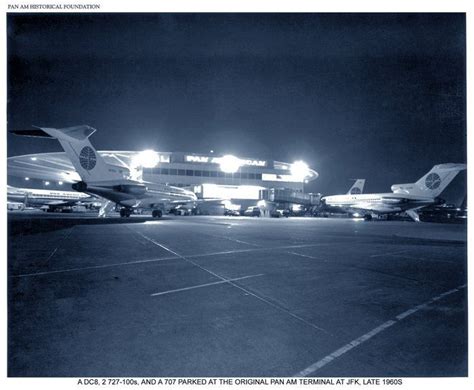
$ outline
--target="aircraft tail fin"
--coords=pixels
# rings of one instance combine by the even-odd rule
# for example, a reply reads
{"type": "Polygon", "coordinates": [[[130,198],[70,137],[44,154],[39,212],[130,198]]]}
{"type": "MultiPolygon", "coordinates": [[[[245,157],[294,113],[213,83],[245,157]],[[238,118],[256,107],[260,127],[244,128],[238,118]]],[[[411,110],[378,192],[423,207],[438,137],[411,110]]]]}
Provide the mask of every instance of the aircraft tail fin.
{"type": "Polygon", "coordinates": [[[445,163],[433,166],[433,168],[416,182],[408,184],[394,184],[391,188],[394,193],[404,193],[412,195],[431,197],[438,197],[456,176],[461,171],[467,168],[466,164],[445,163]]]}
{"type": "Polygon", "coordinates": [[[54,128],[38,127],[34,130],[16,130],[11,132],[15,134],[26,136],[54,138],[58,140],[81,178],[85,182],[92,182],[108,180],[119,180],[124,178],[124,172],[121,172],[114,166],[107,164],[101,156],[97,152],[90,142],[89,137],[97,130],[87,125],[81,125],[72,127],[58,129],[54,128]]]}
{"type": "Polygon", "coordinates": [[[362,194],[363,192],[364,187],[366,179],[356,179],[356,180],[352,186],[347,193],[348,195],[353,194],[362,194]]]}

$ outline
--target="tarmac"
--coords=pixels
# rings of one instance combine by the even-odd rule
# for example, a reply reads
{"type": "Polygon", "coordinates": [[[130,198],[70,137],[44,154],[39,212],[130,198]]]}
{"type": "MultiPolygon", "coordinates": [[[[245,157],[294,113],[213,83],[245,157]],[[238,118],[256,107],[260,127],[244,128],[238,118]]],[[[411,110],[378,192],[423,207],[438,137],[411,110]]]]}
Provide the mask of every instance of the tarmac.
{"type": "Polygon", "coordinates": [[[165,217],[159,220],[139,216],[99,219],[92,215],[53,215],[9,213],[8,262],[8,375],[15,377],[219,377],[410,377],[467,376],[467,262],[466,225],[342,219],[294,218],[207,217],[201,216],[165,217]]]}

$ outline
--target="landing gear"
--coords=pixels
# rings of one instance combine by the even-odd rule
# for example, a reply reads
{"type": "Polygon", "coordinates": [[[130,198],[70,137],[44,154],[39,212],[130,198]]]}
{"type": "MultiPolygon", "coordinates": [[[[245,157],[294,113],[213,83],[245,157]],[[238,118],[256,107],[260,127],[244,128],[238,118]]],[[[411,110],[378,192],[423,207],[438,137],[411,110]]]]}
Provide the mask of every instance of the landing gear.
{"type": "Polygon", "coordinates": [[[122,208],[121,210],[120,208],[120,215],[122,218],[125,217],[130,217],[130,216],[132,212],[131,210],[126,208],[122,208]]]}
{"type": "Polygon", "coordinates": [[[161,218],[162,216],[162,211],[160,210],[153,210],[152,213],[152,217],[155,218],[161,218]]]}
{"type": "Polygon", "coordinates": [[[364,216],[364,220],[367,221],[371,221],[372,219],[372,215],[370,214],[365,214],[364,216]]]}

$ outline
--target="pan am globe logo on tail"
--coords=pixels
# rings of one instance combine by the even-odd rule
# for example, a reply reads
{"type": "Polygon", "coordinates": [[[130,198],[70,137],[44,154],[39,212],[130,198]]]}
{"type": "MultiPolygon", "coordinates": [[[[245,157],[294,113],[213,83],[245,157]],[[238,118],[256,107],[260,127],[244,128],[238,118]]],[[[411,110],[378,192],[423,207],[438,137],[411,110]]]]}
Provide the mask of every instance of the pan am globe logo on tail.
{"type": "Polygon", "coordinates": [[[356,187],[352,188],[350,193],[353,194],[361,194],[362,192],[360,188],[359,187],[356,187]]]}
{"type": "Polygon", "coordinates": [[[88,146],[86,146],[82,148],[82,149],[79,156],[80,163],[83,168],[88,171],[93,169],[95,167],[97,159],[93,149],[88,146]]]}
{"type": "Polygon", "coordinates": [[[426,187],[433,190],[439,187],[441,183],[441,179],[439,175],[436,173],[431,173],[426,177],[425,182],[426,187]]]}

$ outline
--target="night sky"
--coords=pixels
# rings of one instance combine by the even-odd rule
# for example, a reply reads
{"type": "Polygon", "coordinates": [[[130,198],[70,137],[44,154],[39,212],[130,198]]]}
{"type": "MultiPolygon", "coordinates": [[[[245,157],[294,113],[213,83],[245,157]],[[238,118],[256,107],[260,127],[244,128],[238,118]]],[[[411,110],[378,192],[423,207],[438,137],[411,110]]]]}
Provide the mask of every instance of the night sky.
{"type": "MultiPolygon", "coordinates": [[[[436,163],[466,161],[465,56],[465,14],[49,14],[8,14],[8,129],[24,129],[34,125],[57,127],[87,124],[99,129],[90,141],[99,149],[176,151],[229,153],[242,156],[291,162],[301,158],[321,174],[308,190],[328,194],[348,191],[352,178],[367,178],[366,190],[370,192],[390,191],[390,184],[416,181],[436,163]]],[[[8,135],[8,156],[62,150],[56,141],[22,138],[8,135]]]]}

